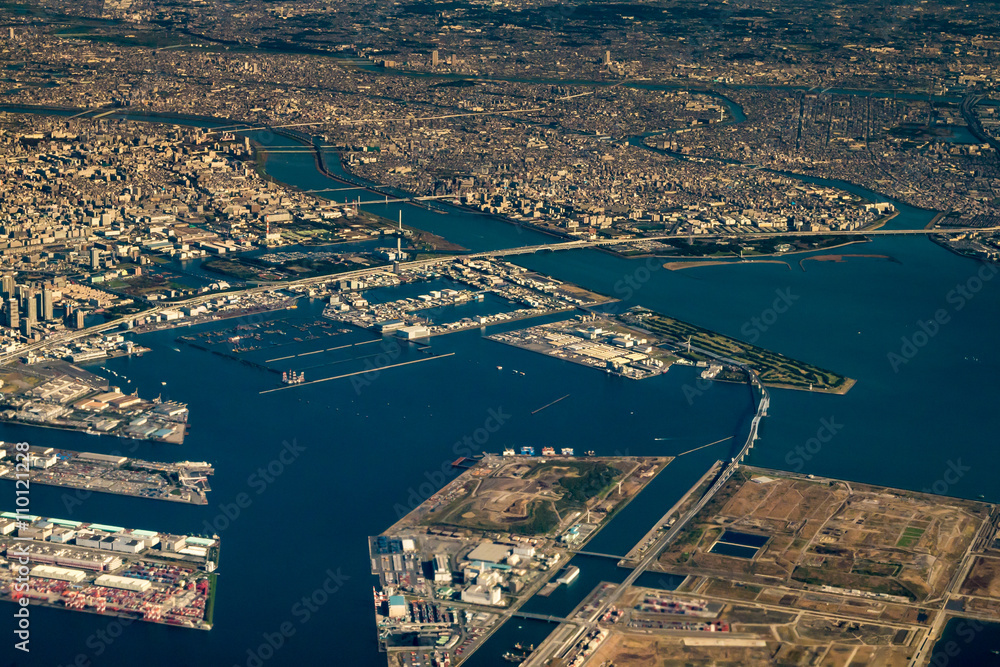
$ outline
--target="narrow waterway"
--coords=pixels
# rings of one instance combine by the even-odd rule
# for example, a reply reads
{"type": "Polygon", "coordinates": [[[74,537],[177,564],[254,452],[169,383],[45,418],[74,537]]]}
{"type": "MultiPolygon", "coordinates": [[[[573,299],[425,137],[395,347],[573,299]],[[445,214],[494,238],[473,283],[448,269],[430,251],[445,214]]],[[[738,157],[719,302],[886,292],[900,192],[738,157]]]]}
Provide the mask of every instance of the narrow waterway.
{"type": "MultiPolygon", "coordinates": [[[[190,403],[192,431],[184,446],[153,445],[10,425],[0,425],[0,438],[103,452],[119,451],[155,459],[207,460],[217,465],[209,507],[187,507],[95,494],[78,503],[55,488],[32,489],[32,513],[180,533],[217,531],[224,539],[215,630],[202,634],[136,622],[105,642],[111,618],[38,609],[33,617],[38,637],[60,637],[60,641],[34,645],[29,665],[71,664],[79,655],[98,664],[125,664],[141,653],[147,665],[249,664],[284,620],[296,630],[266,664],[321,664],[335,645],[343,664],[380,665],[371,613],[371,583],[364,536],[377,534],[454,472],[448,466],[466,437],[480,429],[492,410],[508,415],[502,428],[472,451],[527,444],[614,453],[674,455],[731,435],[732,441],[678,458],[592,541],[595,551],[625,553],[714,460],[729,458],[754,409],[746,386],[699,382],[694,369],[676,368],[658,378],[634,382],[485,340],[478,329],[433,339],[433,351],[455,356],[375,373],[365,384],[342,380],[261,395],[276,382],[270,374],[175,342],[178,336],[233,322],[140,336],[152,353],[107,362],[145,396],[162,396],[190,403]],[[292,441],[306,449],[259,493],[247,481],[292,441]],[[339,576],[337,592],[306,619],[295,604],[325,583],[330,571],[339,576]],[[252,494],[250,507],[232,509],[240,492],[252,494]],[[532,411],[568,393],[570,397],[536,414],[532,411]]],[[[859,382],[845,397],[776,389],[750,464],[912,489],[933,489],[960,497],[1000,500],[994,478],[1000,452],[990,445],[1000,424],[995,404],[1000,355],[995,343],[1000,297],[992,267],[952,254],[920,237],[883,237],[841,250],[788,257],[784,264],[739,264],[668,271],[655,262],[623,259],[594,249],[517,257],[518,264],[622,299],[623,306],[642,305],[851,376],[859,382]],[[818,448],[811,446],[819,428],[832,421],[837,434],[818,448]],[[955,464],[963,471],[958,481],[939,488],[955,464]],[[930,333],[927,324],[941,311],[947,318],[930,333]]],[[[453,206],[444,214],[413,205],[381,204],[365,207],[392,220],[402,208],[405,222],[476,250],[535,244],[550,237],[453,206]]],[[[269,174],[300,189],[333,187],[308,153],[274,153],[266,162],[269,174]]],[[[544,635],[545,624],[518,622],[492,639],[473,664],[497,665],[514,637],[544,635]]],[[[350,349],[318,355],[324,366],[308,371],[316,379],[367,367],[368,359],[350,349]]],[[[272,316],[306,325],[318,318],[322,304],[305,302],[296,311],[272,316]]],[[[582,581],[618,577],[617,568],[583,559],[582,581]]],[[[919,225],[933,214],[900,206],[899,225],[919,225]]],[[[319,339],[282,349],[282,357],[332,346],[319,339]]],[[[550,603],[562,610],[582,595],[571,587],[550,603]]],[[[419,359],[420,351],[404,346],[393,360],[419,359]]],[[[368,332],[356,332],[351,341],[375,340],[368,332]]]]}

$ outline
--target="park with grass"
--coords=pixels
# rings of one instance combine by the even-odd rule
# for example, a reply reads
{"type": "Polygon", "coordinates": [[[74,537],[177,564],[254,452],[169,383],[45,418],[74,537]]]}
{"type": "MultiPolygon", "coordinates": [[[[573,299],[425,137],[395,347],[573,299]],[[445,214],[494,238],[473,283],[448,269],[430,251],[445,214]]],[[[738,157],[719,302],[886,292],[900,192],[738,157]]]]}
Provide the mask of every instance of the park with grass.
{"type": "Polygon", "coordinates": [[[765,386],[844,394],[854,385],[854,380],[806,362],[792,359],[783,355],[695,325],[644,309],[632,309],[618,318],[623,322],[642,329],[665,340],[673,348],[672,353],[691,362],[708,362],[716,358],[730,359],[756,370],[765,386]],[[686,349],[690,341],[691,350],[686,349]]]}

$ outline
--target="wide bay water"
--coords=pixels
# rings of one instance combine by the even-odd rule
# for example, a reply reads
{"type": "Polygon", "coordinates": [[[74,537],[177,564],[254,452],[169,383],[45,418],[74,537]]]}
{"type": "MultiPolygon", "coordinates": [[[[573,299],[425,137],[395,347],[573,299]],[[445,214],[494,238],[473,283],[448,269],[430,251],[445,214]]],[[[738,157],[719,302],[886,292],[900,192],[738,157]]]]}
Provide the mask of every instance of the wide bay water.
{"type": "MultiPolygon", "coordinates": [[[[725,437],[730,441],[677,459],[588,545],[594,551],[624,554],[712,462],[737,450],[754,407],[747,387],[723,384],[700,386],[694,370],[677,367],[662,377],[636,382],[485,340],[478,329],[431,339],[431,353],[450,356],[370,374],[264,394],[277,385],[275,374],[178,343],[177,336],[234,326],[233,322],[142,335],[139,340],[153,351],[139,358],[113,360],[103,366],[129,378],[129,389],[190,403],[192,430],[184,446],[156,445],[18,426],[0,425],[0,439],[160,459],[209,460],[218,466],[208,508],[94,494],[82,500],[53,488],[33,486],[31,511],[36,514],[180,533],[219,532],[223,541],[215,628],[209,634],[135,622],[124,629],[111,618],[35,608],[32,653],[16,664],[131,664],[137,659],[148,665],[256,664],[250,657],[285,620],[295,632],[264,664],[383,665],[376,648],[365,537],[383,530],[452,475],[447,463],[462,454],[525,444],[595,450],[599,454],[676,454],[725,437]],[[320,588],[333,573],[337,591],[308,615],[297,602],[320,588]],[[285,442],[304,448],[289,464],[275,465],[285,442]],[[502,428],[484,438],[482,429],[490,416],[502,415],[502,428]],[[237,513],[235,501],[242,492],[252,501],[237,513]],[[263,483],[259,467],[281,471],[263,483]],[[536,414],[532,411],[568,393],[569,397],[536,414]]],[[[885,255],[798,263],[807,254],[785,258],[789,264],[741,264],[668,271],[645,259],[627,260],[594,250],[520,256],[519,264],[621,299],[624,307],[640,304],[848,375],[859,382],[845,397],[776,389],[749,464],[997,501],[997,382],[1000,354],[995,343],[1000,297],[994,273],[979,263],[953,254],[920,237],[881,237],[871,242],[810,255],[885,255]],[[823,423],[836,425],[836,435],[817,449],[813,439],[823,423]],[[918,334],[939,310],[946,316],[933,334],[918,334]],[[963,472],[956,483],[946,484],[943,474],[957,466],[963,472]],[[893,365],[890,352],[907,360],[893,365]]],[[[474,251],[549,242],[550,236],[446,206],[447,214],[403,204],[404,223],[442,235],[474,251]]],[[[429,358],[414,346],[374,343],[280,362],[320,379],[384,364],[429,358]]],[[[308,190],[334,186],[316,171],[311,154],[271,154],[267,170],[278,179],[308,190]]],[[[551,625],[519,621],[500,630],[470,665],[494,665],[514,641],[544,637],[551,625]]],[[[332,347],[326,339],[251,354],[255,362],[332,347]]],[[[272,317],[302,324],[317,320],[322,304],[302,301],[298,309],[272,317]]],[[[580,580],[620,578],[613,564],[589,561],[580,580]]],[[[933,214],[903,207],[897,227],[923,227],[933,214]]],[[[586,594],[570,587],[545,603],[565,612],[586,594]]],[[[366,331],[340,335],[334,345],[377,340],[366,331]]],[[[395,220],[400,204],[365,207],[395,220]]],[[[984,647],[997,633],[984,630],[968,645],[984,647]]],[[[372,196],[343,191],[342,200],[372,196]]]]}

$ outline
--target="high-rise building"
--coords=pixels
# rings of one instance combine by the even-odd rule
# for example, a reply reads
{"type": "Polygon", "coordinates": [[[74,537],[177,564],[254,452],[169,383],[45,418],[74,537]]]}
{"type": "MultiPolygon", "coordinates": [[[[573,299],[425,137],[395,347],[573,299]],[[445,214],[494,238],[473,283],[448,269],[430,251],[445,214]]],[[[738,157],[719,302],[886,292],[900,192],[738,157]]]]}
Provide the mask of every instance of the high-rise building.
{"type": "Polygon", "coordinates": [[[12,274],[7,274],[2,277],[2,293],[4,299],[8,299],[15,294],[15,276],[12,274]]]}
{"type": "Polygon", "coordinates": [[[91,249],[91,268],[95,270],[100,269],[101,250],[95,247],[91,249]]]}
{"type": "Polygon", "coordinates": [[[48,288],[43,288],[42,295],[42,316],[45,321],[51,321],[54,317],[54,295],[52,290],[48,288]]]}
{"type": "Polygon", "coordinates": [[[604,56],[603,64],[606,66],[611,64],[611,55],[610,50],[606,50],[604,56]]]}
{"type": "Polygon", "coordinates": [[[32,334],[33,324],[32,320],[25,319],[20,320],[20,326],[21,332],[25,337],[30,338],[32,334]]]}
{"type": "Polygon", "coordinates": [[[82,310],[75,310],[75,328],[81,329],[85,328],[85,312],[82,310]]]}
{"type": "Polygon", "coordinates": [[[37,321],[37,299],[33,290],[28,290],[25,300],[25,319],[32,327],[37,321]]]}
{"type": "Polygon", "coordinates": [[[16,298],[10,298],[7,302],[7,325],[13,329],[17,329],[19,322],[19,313],[18,302],[16,298]]]}
{"type": "Polygon", "coordinates": [[[432,67],[437,67],[439,63],[439,52],[436,48],[435,50],[433,50],[431,55],[432,63],[432,67]]]}

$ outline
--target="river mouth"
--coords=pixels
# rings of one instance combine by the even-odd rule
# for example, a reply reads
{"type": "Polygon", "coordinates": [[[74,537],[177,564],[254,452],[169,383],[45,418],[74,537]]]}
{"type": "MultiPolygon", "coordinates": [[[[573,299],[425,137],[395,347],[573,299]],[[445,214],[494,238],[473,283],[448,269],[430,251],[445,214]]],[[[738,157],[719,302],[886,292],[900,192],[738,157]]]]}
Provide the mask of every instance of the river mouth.
{"type": "MultiPolygon", "coordinates": [[[[603,377],[592,377],[489,344],[473,330],[434,344],[455,349],[446,374],[411,366],[401,387],[420,387],[419,395],[384,381],[356,392],[347,384],[304,396],[254,398],[262,382],[254,372],[191,350],[173,352],[174,332],[146,334],[155,352],[141,359],[108,362],[147,388],[159,389],[164,378],[172,395],[190,401],[195,428],[189,442],[192,457],[224,460],[211,504],[224,503],[247,491],[245,481],[258,465],[269,462],[282,439],[296,439],[317,455],[307,470],[293,468],[254,503],[255,520],[241,519],[225,530],[230,557],[223,565],[228,581],[257,581],[267,573],[250,555],[260,548],[257,521],[272,521],[305,532],[321,521],[329,534],[304,552],[298,569],[269,601],[224,580],[212,644],[199,637],[176,649],[183,659],[198,661],[209,655],[221,662],[271,629],[260,617],[279,617],[316,585],[311,576],[330,566],[331,553],[352,572],[366,572],[366,555],[343,548],[381,530],[392,519],[394,502],[405,502],[406,490],[427,482],[423,472],[453,458],[449,449],[491,408],[515,400],[520,416],[497,442],[538,442],[541,434],[582,451],[584,442],[604,453],[680,453],[720,437],[746,434],[753,411],[745,387],[701,386],[695,373],[679,373],[640,393],[603,377]],[[571,384],[576,395],[535,416],[529,411],[565,394],[571,384]],[[218,396],[228,391],[238,406],[215,417],[218,396]],[[365,506],[348,516],[328,509],[366,498],[365,506]],[[526,379],[494,369],[498,365],[528,373],[526,379]]],[[[960,496],[997,498],[994,474],[1000,454],[981,445],[996,433],[995,379],[1000,360],[994,340],[1000,301],[994,280],[956,307],[954,289],[976,275],[981,264],[949,254],[923,238],[885,237],[868,242],[863,253],[893,256],[897,261],[814,261],[804,273],[771,264],[698,267],[676,272],[653,270],[632,289],[642,262],[588,250],[519,257],[517,264],[777,350],[859,378],[858,386],[844,397],[775,390],[772,411],[749,461],[757,465],[919,490],[938,482],[950,459],[977,463],[949,492],[960,496]],[[943,308],[952,321],[910,355],[902,352],[919,328],[943,308]],[[844,432],[818,450],[797,453],[832,415],[844,432]],[[773,321],[769,313],[777,290],[792,290],[796,305],[773,321]],[[893,368],[886,357],[898,352],[906,362],[893,368]]],[[[476,250],[550,242],[552,237],[453,207],[446,216],[411,205],[373,205],[369,209],[391,220],[402,210],[408,224],[455,239],[476,250]]],[[[637,540],[674,496],[716,460],[736,453],[709,450],[680,458],[595,538],[595,548],[637,540]]],[[[334,184],[316,171],[312,155],[270,155],[268,172],[300,190],[334,184]]],[[[90,517],[128,525],[148,526],[147,509],[98,498],[80,510],[90,517]]],[[[370,617],[343,619],[332,635],[355,664],[367,664],[372,646],[353,649],[352,638],[371,636],[370,617]]],[[[306,662],[323,660],[332,632],[315,624],[302,631],[302,643],[288,654],[306,662]]],[[[360,575],[343,591],[337,612],[370,604],[369,581],[360,575]]],[[[154,528],[188,531],[195,515],[164,515],[154,528]]],[[[140,650],[154,634],[134,627],[121,644],[140,650]]],[[[65,631],[81,645],[95,626],[85,621],[65,631]]],[[[128,114],[129,119],[176,124],[177,118],[128,114]]],[[[38,501],[62,508],[60,496],[42,491],[38,501]]],[[[918,225],[931,214],[914,208],[906,225],[918,225]]],[[[67,661],[53,646],[49,665],[67,661]]],[[[26,432],[4,426],[10,440],[26,432]]],[[[84,448],[117,446],[89,441],[84,448]]],[[[532,624],[529,636],[545,635],[532,624]]]]}

